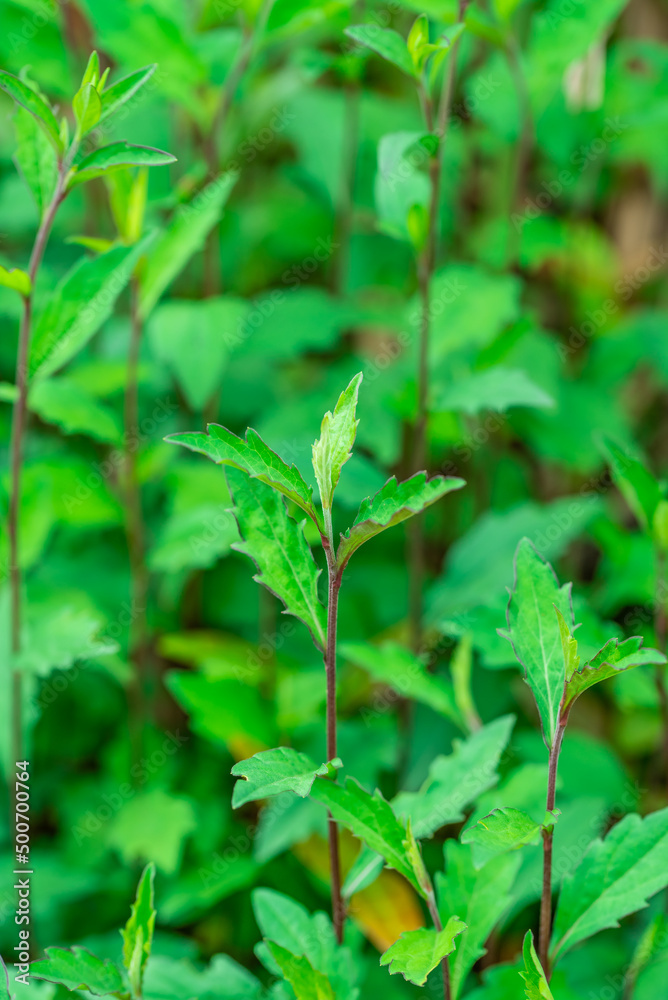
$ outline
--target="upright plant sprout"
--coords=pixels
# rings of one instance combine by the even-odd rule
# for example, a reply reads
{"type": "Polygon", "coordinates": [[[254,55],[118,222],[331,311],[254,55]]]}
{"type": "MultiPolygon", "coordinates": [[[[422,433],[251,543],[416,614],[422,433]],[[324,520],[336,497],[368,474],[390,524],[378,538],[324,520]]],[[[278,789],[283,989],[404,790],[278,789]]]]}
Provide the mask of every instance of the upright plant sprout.
{"type": "MultiPolygon", "coordinates": [[[[319,509],[313,502],[311,489],[295,466],[289,466],[249,428],[245,441],[219,425],[209,425],[207,433],[195,432],[174,435],[167,439],[230,467],[225,471],[235,504],[235,514],[243,541],[237,547],[254,561],[260,573],[254,578],[274,593],[285,604],[285,612],[300,618],[308,628],[315,646],[324,654],[326,681],[326,772],[342,764],[337,756],[336,664],[338,599],[343,575],[351,556],[361,545],[384,530],[411,517],[464,484],[461,479],[439,476],[429,480],[423,471],[400,484],[392,477],[376,495],[363,501],[353,524],[336,543],[333,525],[333,499],[343,466],[351,457],[357,429],[356,408],[362,373],[355,376],[340,396],[333,411],[324,414],[320,436],[312,448],[313,468],[320,498],[319,509]],[[326,614],[318,597],[317,582],[319,574],[303,533],[303,522],[299,525],[287,513],[283,497],[298,507],[316,526],[325,555],[327,567],[327,597],[326,614]]],[[[337,942],[342,943],[344,918],[337,820],[330,810],[328,821],[333,924],[337,942]]],[[[286,753],[279,750],[262,757],[262,783],[272,783],[272,763],[277,756],[277,771],[284,787],[290,787],[291,776],[284,773],[286,753]]],[[[241,763],[233,773],[244,774],[241,763]]],[[[251,800],[245,790],[243,802],[251,800]]]]}

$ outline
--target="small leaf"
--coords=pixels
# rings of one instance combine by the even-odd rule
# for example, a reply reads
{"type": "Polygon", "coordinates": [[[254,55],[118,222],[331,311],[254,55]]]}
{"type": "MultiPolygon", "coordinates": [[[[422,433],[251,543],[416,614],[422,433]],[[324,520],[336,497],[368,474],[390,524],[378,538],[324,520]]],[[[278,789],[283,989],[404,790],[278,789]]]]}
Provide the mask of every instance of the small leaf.
{"type": "Polygon", "coordinates": [[[515,553],[515,580],[507,610],[508,633],[500,633],[510,641],[516,657],[524,669],[526,682],[531,689],[539,712],[544,740],[548,748],[552,747],[558,726],[560,705],[565,683],[565,668],[560,628],[555,612],[555,606],[572,629],[574,625],[570,584],[560,587],[552,567],[541,557],[528,539],[524,538],[520,542],[515,553]]]}
{"type": "Polygon", "coordinates": [[[384,857],[388,866],[395,869],[407,879],[420,894],[425,895],[415,875],[406,847],[406,829],[394,813],[391,806],[377,789],[373,796],[364,789],[353,779],[349,777],[343,786],[327,780],[316,781],[311,790],[311,797],[326,806],[336,820],[347,828],[374,851],[384,857]]]}
{"type": "Polygon", "coordinates": [[[421,472],[399,484],[394,476],[374,496],[363,501],[353,525],[342,537],[337,554],[337,564],[340,568],[344,566],[353,554],[362,544],[389,527],[393,526],[419,513],[448,493],[465,485],[464,480],[458,478],[437,476],[428,481],[425,472],[421,472]]]}
{"type": "Polygon", "coordinates": [[[109,87],[100,94],[101,108],[100,122],[104,121],[112,115],[138,91],[146,83],[156,70],[158,64],[153,64],[130,74],[109,87]]]}
{"type": "Polygon", "coordinates": [[[450,663],[450,672],[452,677],[453,693],[457,710],[471,732],[480,728],[482,724],[476,708],[471,684],[473,663],[473,640],[471,632],[466,632],[460,640],[452,656],[450,663]]]}
{"type": "Polygon", "coordinates": [[[19,79],[4,70],[0,70],[0,87],[18,104],[24,108],[34,117],[49,139],[57,153],[60,154],[63,150],[58,123],[50,107],[37,93],[19,79]]]}
{"type": "Polygon", "coordinates": [[[123,962],[130,980],[133,996],[140,997],[142,993],[142,986],[145,967],[150,955],[155,923],[156,913],[154,906],[154,885],[155,867],[153,863],[149,863],[144,870],[139,882],[135,901],[131,908],[131,915],[121,933],[123,941],[123,962]]]}
{"type": "Polygon", "coordinates": [[[21,296],[26,297],[31,294],[31,283],[29,275],[23,270],[16,268],[8,270],[0,265],[0,285],[17,291],[21,296]]]}
{"type": "Polygon", "coordinates": [[[238,808],[248,802],[268,798],[289,790],[304,799],[308,795],[316,777],[331,774],[331,768],[341,767],[341,760],[337,758],[330,762],[318,766],[305,754],[288,747],[278,748],[259,752],[252,757],[234,765],[231,771],[232,776],[244,778],[234,784],[232,803],[233,808],[238,808]]]}
{"type": "Polygon", "coordinates": [[[374,680],[387,684],[403,697],[428,705],[435,711],[452,720],[460,728],[465,728],[461,715],[456,706],[452,685],[447,679],[430,674],[420,658],[401,645],[387,641],[380,646],[348,643],[342,645],[340,651],[346,659],[368,672],[374,680]]]}
{"type": "Polygon", "coordinates": [[[455,947],[455,938],[467,927],[458,917],[452,916],[440,932],[433,929],[422,929],[405,932],[399,938],[380,958],[380,965],[389,965],[389,974],[401,973],[407,981],[419,986],[424,984],[429,973],[438,966],[442,959],[451,954],[455,947]]]}
{"type": "Polygon", "coordinates": [[[166,438],[168,442],[178,444],[204,455],[217,463],[232,466],[265,483],[281,493],[307,513],[321,530],[325,530],[312,502],[312,488],[308,486],[295,466],[289,466],[275,452],[271,450],[253,429],[247,428],[245,441],[221,425],[209,424],[206,432],[188,432],[171,435],[166,438]]]}
{"type": "Polygon", "coordinates": [[[148,185],[148,167],[141,167],[135,172],[127,170],[105,172],[104,178],[109,194],[110,205],[118,233],[124,243],[133,244],[139,240],[143,231],[148,185]]]}
{"type": "Polygon", "coordinates": [[[529,930],[524,938],[523,951],[523,957],[526,971],[520,974],[525,983],[524,989],[527,1000],[554,1000],[534,946],[533,933],[529,930]]]}
{"type": "Polygon", "coordinates": [[[283,975],[294,991],[296,1000],[335,1000],[335,994],[329,979],[322,973],[314,969],[307,957],[294,955],[286,949],[274,942],[267,941],[266,945],[272,957],[279,967],[283,975]]]}
{"type": "Polygon", "coordinates": [[[100,119],[102,108],[100,97],[95,86],[90,83],[83,86],[75,95],[72,105],[77,124],[76,133],[76,139],[79,140],[95,127],[100,119]]]}
{"type": "Polygon", "coordinates": [[[71,991],[78,990],[85,990],[95,996],[108,996],[109,994],[126,993],[126,986],[119,970],[110,959],[102,960],[84,948],[76,946],[70,949],[55,947],[46,947],[45,958],[30,963],[30,977],[37,979],[59,984],[71,991]]]}
{"type": "Polygon", "coordinates": [[[356,42],[374,51],[387,61],[391,62],[411,77],[416,77],[418,73],[406,43],[396,31],[373,24],[363,24],[346,28],[345,33],[356,42]]]}
{"type": "Polygon", "coordinates": [[[91,84],[96,87],[100,81],[100,66],[98,53],[94,50],[93,50],[89,58],[81,83],[81,89],[88,84],[91,84]]]}
{"type": "Polygon", "coordinates": [[[18,106],[14,118],[14,125],[17,143],[15,158],[18,168],[34,199],[41,220],[50,204],[56,188],[58,169],[58,158],[53,146],[36,120],[25,108],[18,106]]]}
{"type": "Polygon", "coordinates": [[[499,808],[494,810],[472,826],[463,831],[461,838],[462,843],[473,843],[490,850],[494,853],[515,850],[530,844],[537,844],[541,838],[541,825],[537,823],[523,810],[512,808],[499,808]]]}
{"type": "Polygon", "coordinates": [[[130,144],[126,141],[121,141],[104,146],[97,149],[83,159],[76,167],[68,186],[70,187],[107,174],[113,171],[122,169],[132,166],[143,166],[150,167],[167,165],[176,161],[176,157],[170,153],[150,147],[130,144]]]}
{"type": "Polygon", "coordinates": [[[319,572],[303,533],[303,524],[297,524],[287,513],[284,502],[271,487],[231,466],[226,474],[235,505],[234,512],[243,541],[234,545],[235,549],[249,556],[255,563],[259,571],[254,578],[278,597],[285,605],[284,613],[296,616],[307,626],[316,645],[322,649],[325,642],[325,620],[324,609],[318,598],[317,583],[319,572]]]}
{"type": "Polygon", "coordinates": [[[596,839],[590,844],[577,868],[564,877],[554,924],[551,949],[553,964],[580,942],[605,929],[617,927],[622,918],[646,906],[648,899],[668,885],[668,809],[662,809],[643,818],[635,814],[627,815],[611,829],[604,840],[596,839]]]}
{"type": "Polygon", "coordinates": [[[617,638],[610,639],[595,656],[581,667],[576,666],[569,678],[567,674],[566,685],[561,710],[562,718],[566,719],[574,702],[584,691],[603,680],[613,677],[625,671],[644,665],[659,665],[667,662],[666,656],[657,650],[650,648],[642,649],[643,637],[637,636],[621,641],[617,638]]]}
{"type": "Polygon", "coordinates": [[[428,20],[425,14],[420,14],[414,22],[409,32],[407,39],[407,47],[412,57],[415,66],[419,67],[421,49],[429,42],[429,25],[428,20]]]}
{"type": "Polygon", "coordinates": [[[645,530],[651,528],[657,506],[662,499],[659,484],[645,467],[642,462],[628,454],[618,443],[609,438],[604,438],[603,444],[608,456],[614,479],[634,515],[645,530]]]}
{"type": "Polygon", "coordinates": [[[339,480],[342,467],[352,456],[352,450],[359,421],[355,417],[359,386],[362,380],[362,373],[358,373],[340,395],[333,413],[328,410],[322,421],[320,438],[312,446],[313,466],[320,493],[320,498],[323,509],[329,511],[332,505],[334,491],[339,480]]]}

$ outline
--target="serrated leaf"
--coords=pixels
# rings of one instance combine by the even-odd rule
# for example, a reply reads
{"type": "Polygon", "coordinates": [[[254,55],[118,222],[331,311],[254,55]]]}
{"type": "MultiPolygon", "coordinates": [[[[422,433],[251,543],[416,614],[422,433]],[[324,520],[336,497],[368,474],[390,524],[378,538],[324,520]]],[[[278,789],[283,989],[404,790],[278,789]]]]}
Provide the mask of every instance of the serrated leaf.
{"type": "Polygon", "coordinates": [[[18,106],[14,118],[14,125],[17,142],[15,158],[19,170],[33,196],[41,220],[52,200],[56,188],[58,168],[58,158],[53,146],[36,120],[25,108],[18,106]]]}
{"type": "Polygon", "coordinates": [[[29,295],[31,291],[31,283],[30,276],[24,271],[18,268],[8,270],[0,265],[0,285],[11,289],[17,291],[20,295],[25,297],[29,295]]]}
{"type": "Polygon", "coordinates": [[[553,996],[535,949],[532,932],[528,931],[524,938],[523,951],[523,957],[526,971],[520,973],[525,984],[524,989],[527,1000],[554,1000],[553,996]]]}
{"type": "Polygon", "coordinates": [[[32,341],[29,368],[31,378],[44,377],[53,374],[81,350],[111,314],[116,300],[130,279],[135,264],[146,245],[146,240],[132,247],[118,247],[94,258],[82,258],[65,276],[56,288],[36,322],[32,341]]]}
{"type": "Polygon", "coordinates": [[[445,872],[436,874],[436,885],[440,916],[444,923],[454,914],[458,914],[467,926],[456,942],[455,955],[450,959],[451,983],[453,1000],[459,999],[472,966],[485,954],[485,944],[493,930],[512,903],[511,890],[521,863],[520,855],[504,854],[489,860],[479,868],[475,867],[471,848],[449,838],[445,844],[445,872]]]}
{"type": "Polygon", "coordinates": [[[231,770],[231,775],[245,779],[235,783],[233,792],[232,803],[234,809],[248,802],[268,798],[286,791],[293,792],[304,799],[308,795],[316,777],[330,774],[330,769],[342,766],[339,758],[319,766],[306,755],[287,746],[259,752],[249,759],[236,763],[231,770]]]}
{"type": "Polygon", "coordinates": [[[234,545],[235,549],[249,556],[260,570],[254,578],[278,597],[286,607],[284,613],[296,616],[307,626],[317,647],[324,648],[326,626],[324,609],[318,598],[317,583],[320,574],[304,536],[303,524],[297,524],[287,513],[283,499],[268,485],[231,465],[226,474],[235,505],[234,512],[243,541],[234,545]]]}
{"type": "Polygon", "coordinates": [[[373,679],[387,684],[402,696],[427,705],[440,714],[450,719],[460,728],[465,728],[461,715],[456,705],[452,684],[446,679],[429,673],[421,659],[404,647],[395,642],[386,642],[380,646],[358,643],[346,643],[341,645],[340,652],[349,661],[367,671],[373,679]]]}
{"type": "Polygon", "coordinates": [[[30,963],[30,977],[37,979],[59,984],[71,991],[78,990],[86,990],[94,996],[108,996],[109,994],[126,993],[126,986],[119,970],[110,959],[102,960],[84,948],[76,946],[70,949],[55,947],[46,947],[45,958],[30,963]]]}
{"type": "Polygon", "coordinates": [[[43,130],[58,154],[62,152],[63,147],[60,137],[60,132],[56,118],[48,104],[34,91],[19,79],[4,70],[0,70],[0,88],[6,92],[15,102],[27,110],[35,119],[43,130]]]}
{"type": "Polygon", "coordinates": [[[392,63],[408,75],[414,77],[418,74],[405,40],[396,31],[373,24],[362,24],[349,27],[345,29],[346,35],[355,41],[379,54],[384,59],[392,63]]]}
{"type": "Polygon", "coordinates": [[[380,958],[380,965],[389,965],[390,975],[401,973],[407,981],[419,986],[424,984],[429,973],[438,966],[442,959],[451,954],[455,946],[455,938],[467,927],[458,917],[452,916],[440,932],[433,929],[422,929],[405,932],[399,938],[380,958]]]}
{"type": "Polygon", "coordinates": [[[88,155],[76,166],[68,186],[72,187],[114,171],[133,166],[150,167],[167,165],[176,161],[176,157],[170,153],[153,147],[134,145],[126,141],[121,141],[98,148],[88,155]]]}
{"type": "Polygon", "coordinates": [[[448,756],[438,756],[431,764],[428,777],[419,792],[404,792],[399,794],[392,803],[398,815],[409,817],[415,834],[419,838],[430,836],[444,825],[461,821],[463,817],[463,810],[485,791],[494,786],[498,780],[497,768],[503,751],[509,739],[515,720],[515,716],[505,716],[485,726],[464,741],[455,740],[453,753],[448,756]]]}
{"type": "Polygon", "coordinates": [[[352,527],[342,536],[337,555],[337,563],[339,567],[344,566],[352,555],[362,544],[382,531],[403,521],[419,513],[448,493],[465,485],[464,480],[458,478],[437,476],[428,481],[425,472],[420,472],[400,484],[394,476],[372,497],[363,501],[352,527]]]}
{"type": "Polygon", "coordinates": [[[316,781],[311,790],[311,797],[326,806],[336,821],[342,824],[374,851],[384,858],[388,866],[395,869],[407,879],[420,894],[424,895],[413,870],[406,847],[406,829],[394,813],[391,805],[377,789],[373,796],[349,776],[344,786],[325,780],[316,781]]]}
{"type": "Polygon", "coordinates": [[[315,970],[306,956],[296,956],[275,942],[267,941],[266,945],[272,957],[279,967],[283,975],[294,991],[296,1000],[335,1000],[335,994],[329,979],[322,973],[315,970]]]}
{"type": "Polygon", "coordinates": [[[322,522],[312,502],[312,488],[308,486],[295,466],[289,466],[276,453],[271,450],[253,429],[247,428],[245,441],[221,425],[209,424],[206,432],[188,432],[171,435],[166,438],[168,442],[178,444],[204,455],[217,463],[232,466],[245,472],[252,478],[257,479],[277,490],[304,510],[322,531],[322,522]]]}
{"type": "Polygon", "coordinates": [[[668,885],[668,809],[662,809],[643,818],[635,814],[627,815],[611,829],[604,840],[596,839],[591,843],[577,868],[564,877],[552,934],[551,955],[554,964],[577,944],[602,930],[617,927],[622,918],[645,907],[649,898],[668,885]]]}
{"type": "Polygon", "coordinates": [[[541,825],[537,823],[523,810],[512,808],[497,808],[481,819],[474,825],[464,830],[461,836],[462,843],[474,843],[495,852],[515,850],[530,844],[537,844],[541,838],[541,825]]]}
{"type": "Polygon", "coordinates": [[[334,491],[338,483],[342,467],[352,456],[352,450],[359,421],[355,417],[359,388],[363,375],[359,372],[340,395],[333,413],[329,410],[322,420],[320,438],[312,445],[312,461],[323,509],[331,510],[334,491]]]}
{"type": "Polygon", "coordinates": [[[140,292],[140,311],[143,318],[147,318],[163,293],[194,254],[202,248],[209,232],[220,218],[223,207],[239,176],[235,171],[229,171],[215,179],[197,194],[189,204],[180,207],[168,227],[159,235],[147,256],[141,279],[140,292]]]}
{"type": "Polygon", "coordinates": [[[645,467],[641,461],[627,453],[618,443],[609,438],[605,438],[603,444],[608,456],[614,479],[631,510],[645,531],[652,527],[655,511],[662,498],[659,484],[645,467]]]}
{"type": "Polygon", "coordinates": [[[650,648],[642,649],[643,637],[635,636],[622,641],[617,638],[610,639],[591,660],[580,666],[578,662],[567,677],[561,712],[563,720],[567,718],[569,712],[577,698],[586,690],[602,681],[639,666],[648,665],[658,665],[666,663],[666,656],[657,650],[650,648]]]}
{"type": "Polygon", "coordinates": [[[155,866],[151,861],[145,868],[139,881],[135,901],[131,908],[131,915],[121,933],[123,941],[123,962],[130,980],[133,996],[140,997],[142,993],[142,986],[145,967],[150,955],[154,931],[156,912],[154,905],[154,888],[155,866]]]}
{"type": "Polygon", "coordinates": [[[555,612],[555,607],[560,611],[570,628],[574,627],[570,584],[560,587],[553,569],[538,553],[529,539],[525,538],[520,541],[515,554],[515,579],[507,610],[508,633],[500,633],[511,642],[514,653],[524,670],[525,680],[531,689],[539,712],[544,740],[548,748],[552,748],[559,721],[559,710],[565,682],[565,668],[560,628],[555,612]]]}
{"type": "Polygon", "coordinates": [[[152,64],[128,75],[104,90],[100,95],[101,103],[100,123],[104,121],[113,114],[125,103],[146,83],[156,70],[158,64],[152,64]]]}
{"type": "Polygon", "coordinates": [[[100,119],[102,108],[100,97],[96,88],[93,84],[89,83],[81,87],[74,97],[72,106],[77,124],[76,133],[76,138],[80,139],[93,129],[100,119]]]}

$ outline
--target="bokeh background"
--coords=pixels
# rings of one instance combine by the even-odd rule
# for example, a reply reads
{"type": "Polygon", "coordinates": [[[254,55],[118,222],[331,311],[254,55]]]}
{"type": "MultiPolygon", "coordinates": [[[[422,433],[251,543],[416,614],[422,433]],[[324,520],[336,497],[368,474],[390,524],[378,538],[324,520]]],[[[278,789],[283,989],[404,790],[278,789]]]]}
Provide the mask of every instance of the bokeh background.
{"type": "MultiPolygon", "coordinates": [[[[33,771],[34,918],[39,945],[81,943],[114,955],[138,873],[147,860],[156,861],[161,970],[224,952],[257,971],[251,889],[267,885],[321,909],[328,901],[324,813],[309,800],[231,813],[231,765],[258,750],[287,742],[323,759],[324,670],[305,630],[254,584],[251,564],[231,548],[237,537],[222,470],[163,441],[164,435],[218,421],[240,434],[249,424],[310,479],[310,450],[322,417],[355,372],[363,370],[356,454],[343,471],[333,518],[339,531],[390,474],[411,472],[410,429],[415,417],[419,299],[408,209],[427,200],[428,179],[417,139],[424,131],[414,88],[397,68],[351,44],[343,30],[363,20],[407,32],[418,13],[427,12],[436,36],[457,18],[451,1],[277,0],[273,5],[195,0],[1,0],[0,62],[5,70],[28,73],[55,105],[68,106],[93,47],[117,77],[154,61],[158,71],[105,135],[170,150],[178,161],[150,173],[146,228],[166,226],[218,174],[239,176],[212,215],[209,236],[179,247],[173,280],[144,323],[138,369],[139,433],[133,442],[143,530],[138,544],[117,460],[128,444],[125,407],[130,324],[127,292],[100,331],[31,404],[22,517],[27,600],[26,725],[33,771]]],[[[661,478],[668,462],[667,210],[668,10],[665,0],[476,3],[461,45],[443,166],[437,270],[433,290],[427,468],[464,477],[468,486],[428,512],[425,652],[435,673],[446,677],[453,655],[470,660],[476,711],[485,722],[511,711],[519,717],[498,790],[480,803],[489,809],[521,787],[524,800],[541,800],[546,757],[534,713],[509,645],[500,637],[516,542],[526,534],[574,587],[576,615],[589,648],[613,634],[643,634],[648,645],[665,643],[665,561],[611,479],[604,439],[611,436],[661,478]]],[[[420,787],[432,758],[460,735],[452,722],[422,703],[411,711],[365,667],[358,644],[409,640],[406,534],[399,528],[368,544],[348,571],[341,599],[340,754],[349,773],[387,793],[420,787]]],[[[581,699],[562,758],[560,857],[579,851],[621,813],[665,806],[660,699],[651,670],[636,671],[581,699]]],[[[424,993],[377,968],[377,950],[425,920],[418,902],[395,873],[386,871],[352,901],[365,994],[410,998],[424,993]]],[[[37,289],[40,306],[85,249],[71,237],[115,239],[108,189],[98,180],[72,194],[58,215],[37,289]]],[[[12,102],[0,95],[0,263],[25,268],[39,218],[16,166],[12,102]]],[[[570,996],[586,997],[628,962],[644,918],[598,937],[563,963],[570,996]]],[[[508,917],[492,944],[487,963],[513,958],[539,895],[539,854],[528,854],[508,917]]],[[[0,288],[0,421],[7,456],[20,300],[0,288]]],[[[10,955],[14,940],[11,858],[0,865],[0,947],[10,955]]],[[[8,629],[2,626],[1,729],[7,761],[8,629]]],[[[665,996],[666,955],[650,969],[638,998],[665,996]]],[[[25,996],[58,997],[57,987],[32,985],[25,996]]],[[[6,510],[9,468],[3,462],[0,503],[6,510]]],[[[1,809],[0,836],[9,852],[7,808],[1,809]]],[[[7,621],[8,589],[2,586],[0,612],[7,621]]]]}

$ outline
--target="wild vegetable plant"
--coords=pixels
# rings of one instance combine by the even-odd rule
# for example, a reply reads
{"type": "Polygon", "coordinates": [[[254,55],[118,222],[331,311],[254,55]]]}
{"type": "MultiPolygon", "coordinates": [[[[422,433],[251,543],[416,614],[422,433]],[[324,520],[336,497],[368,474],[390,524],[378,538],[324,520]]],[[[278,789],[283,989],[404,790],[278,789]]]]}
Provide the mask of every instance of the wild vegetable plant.
{"type": "MultiPolygon", "coordinates": [[[[312,462],[319,493],[319,507],[312,501],[312,489],[295,466],[289,466],[250,428],[244,441],[220,425],[209,425],[207,432],[191,432],[174,435],[166,439],[207,456],[217,463],[228,466],[226,474],[235,505],[234,511],[243,541],[236,546],[254,561],[259,571],[255,579],[277,596],[285,606],[284,613],[294,615],[306,625],[316,648],[323,653],[326,678],[326,763],[321,766],[324,774],[341,765],[337,755],[337,627],[339,594],[346,566],[354,553],[367,541],[388,528],[414,516],[450,492],[465,485],[460,478],[438,476],[428,480],[424,471],[399,484],[394,476],[374,496],[364,499],[353,523],[337,542],[333,522],[333,498],[344,465],[351,457],[357,429],[356,408],[362,373],[355,376],[340,396],[333,411],[324,414],[319,437],[312,447],[312,462]],[[304,536],[304,522],[298,523],[288,514],[283,497],[309,517],[317,529],[327,564],[327,592],[326,611],[318,596],[319,571],[304,536]]],[[[290,766],[295,752],[281,749],[264,754],[252,764],[255,786],[291,787],[295,779],[290,766]]],[[[337,822],[329,810],[329,843],[333,921],[337,941],[342,942],[344,916],[337,822]]],[[[311,764],[301,758],[307,785],[311,764]]],[[[245,802],[250,800],[248,790],[238,786],[245,802]]],[[[298,787],[304,786],[304,774],[298,787]]]]}
{"type": "Polygon", "coordinates": [[[112,117],[150,78],[156,66],[145,67],[113,84],[108,84],[109,70],[101,73],[98,55],[92,52],[69,112],[59,119],[35,83],[0,70],[0,86],[16,103],[17,165],[37,205],[40,220],[27,269],[0,269],[0,283],[17,291],[24,301],[17,350],[10,456],[11,486],[8,520],[10,588],[11,592],[12,708],[11,761],[23,758],[22,719],[22,666],[23,579],[20,542],[21,518],[21,481],[25,430],[29,405],[29,392],[59,369],[84,346],[111,312],[114,302],[127,283],[142,246],[118,246],[96,259],[82,258],[62,280],[54,295],[37,316],[33,316],[37,278],[56,214],[69,193],[82,184],[130,166],[152,167],[173,163],[176,157],[160,150],[118,141],[102,147],[95,144],[95,129],[112,117]]]}

